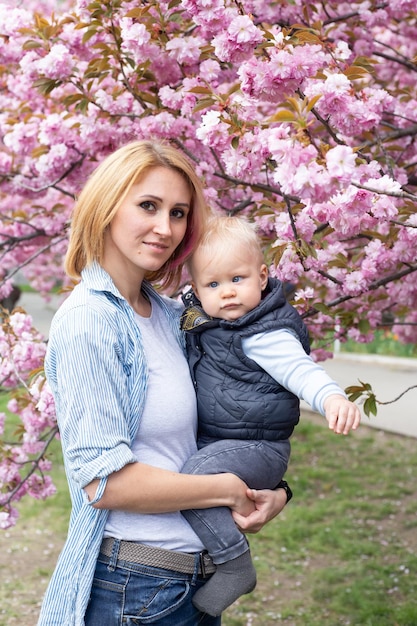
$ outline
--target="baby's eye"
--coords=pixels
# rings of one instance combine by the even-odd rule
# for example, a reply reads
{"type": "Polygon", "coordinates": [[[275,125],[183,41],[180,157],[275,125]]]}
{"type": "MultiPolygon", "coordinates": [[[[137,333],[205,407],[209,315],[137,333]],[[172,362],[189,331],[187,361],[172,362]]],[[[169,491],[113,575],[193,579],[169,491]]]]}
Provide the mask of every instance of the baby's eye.
{"type": "Polygon", "coordinates": [[[218,282],[217,281],[213,281],[208,284],[209,288],[216,288],[218,286],[218,282]]]}
{"type": "Polygon", "coordinates": [[[234,276],[232,280],[232,282],[236,283],[241,281],[242,279],[242,277],[240,276],[234,276]]]}

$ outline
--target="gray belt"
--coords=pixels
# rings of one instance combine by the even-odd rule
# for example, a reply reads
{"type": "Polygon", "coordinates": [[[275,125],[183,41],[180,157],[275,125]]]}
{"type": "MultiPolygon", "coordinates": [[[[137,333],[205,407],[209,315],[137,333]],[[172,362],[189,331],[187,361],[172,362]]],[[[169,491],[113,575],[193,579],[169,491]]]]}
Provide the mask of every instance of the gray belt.
{"type": "MultiPolygon", "coordinates": [[[[160,568],[187,574],[194,574],[195,568],[196,554],[177,552],[147,545],[122,540],[120,543],[117,560],[122,560],[148,566],[160,568]]],[[[206,552],[200,552],[198,556],[199,563],[198,574],[204,577],[215,573],[216,567],[211,558],[206,552]]],[[[100,552],[107,557],[111,557],[115,540],[114,538],[104,538],[100,548],[100,552]]]]}

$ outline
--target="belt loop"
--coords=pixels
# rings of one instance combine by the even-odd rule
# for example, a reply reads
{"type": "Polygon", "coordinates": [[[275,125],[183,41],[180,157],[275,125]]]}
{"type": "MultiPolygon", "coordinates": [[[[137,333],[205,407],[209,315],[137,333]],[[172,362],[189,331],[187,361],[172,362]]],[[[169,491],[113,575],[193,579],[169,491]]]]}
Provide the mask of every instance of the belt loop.
{"type": "Polygon", "coordinates": [[[198,576],[200,570],[201,562],[201,557],[202,553],[195,553],[194,558],[194,568],[192,577],[191,581],[191,585],[194,586],[196,585],[198,576]]]}
{"type": "Polygon", "coordinates": [[[109,562],[107,567],[108,571],[113,572],[115,571],[117,564],[118,557],[120,546],[121,540],[117,539],[115,539],[114,538],[112,547],[111,554],[109,558],[109,562]]]}

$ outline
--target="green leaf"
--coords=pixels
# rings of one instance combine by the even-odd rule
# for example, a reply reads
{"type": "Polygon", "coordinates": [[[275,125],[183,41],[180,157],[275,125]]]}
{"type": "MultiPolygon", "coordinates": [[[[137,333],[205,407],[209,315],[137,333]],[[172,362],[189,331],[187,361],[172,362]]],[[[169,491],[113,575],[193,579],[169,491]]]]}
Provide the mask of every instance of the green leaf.
{"type": "Polygon", "coordinates": [[[141,19],[143,15],[149,11],[149,7],[144,7],[146,8],[136,8],[132,9],[125,14],[125,18],[126,17],[141,19]]]}
{"type": "Polygon", "coordinates": [[[95,35],[96,35],[98,28],[95,26],[89,28],[88,29],[84,35],[83,34],[82,42],[85,43],[95,35]]]}
{"type": "Polygon", "coordinates": [[[42,44],[39,42],[33,40],[29,40],[25,42],[24,43],[22,47],[23,50],[29,50],[36,49],[42,47],[42,44]]]}
{"type": "Polygon", "coordinates": [[[72,94],[67,96],[63,99],[63,103],[65,106],[69,106],[78,102],[84,98],[85,97],[82,93],[78,93],[76,94],[72,94]]]}
{"type": "Polygon", "coordinates": [[[352,65],[354,66],[347,67],[343,72],[350,80],[361,79],[370,73],[363,67],[358,66],[356,65],[352,65]]]}
{"type": "Polygon", "coordinates": [[[202,94],[210,95],[212,94],[212,90],[206,87],[202,86],[197,86],[188,90],[189,93],[202,94]]]}
{"type": "Polygon", "coordinates": [[[204,109],[210,108],[215,102],[214,97],[209,97],[211,98],[204,98],[199,101],[193,109],[193,113],[204,109]]]}
{"type": "Polygon", "coordinates": [[[369,321],[366,319],[361,319],[358,324],[358,328],[362,334],[366,334],[370,331],[371,327],[369,321]]]}
{"type": "Polygon", "coordinates": [[[46,77],[42,77],[35,80],[33,86],[39,90],[43,95],[47,95],[53,91],[57,87],[62,84],[62,81],[51,79],[46,77]]]}
{"type": "Polygon", "coordinates": [[[296,121],[296,117],[293,113],[289,111],[281,110],[275,114],[270,118],[269,119],[270,122],[292,122],[296,121]]]}
{"type": "Polygon", "coordinates": [[[308,101],[307,107],[307,111],[311,111],[314,107],[317,102],[322,96],[321,94],[318,94],[308,101]]]}
{"type": "Polygon", "coordinates": [[[328,314],[330,313],[330,309],[329,308],[326,304],[320,302],[316,303],[316,301],[313,306],[316,309],[320,312],[324,314],[328,314]]]}
{"type": "Polygon", "coordinates": [[[376,399],[374,393],[367,398],[367,399],[364,404],[363,409],[364,409],[364,413],[369,417],[370,414],[377,415],[377,410],[376,399]]]}
{"type": "Polygon", "coordinates": [[[346,388],[345,392],[346,391],[348,398],[351,402],[354,402],[362,396],[362,391],[360,391],[353,393],[348,393],[346,388]]]}

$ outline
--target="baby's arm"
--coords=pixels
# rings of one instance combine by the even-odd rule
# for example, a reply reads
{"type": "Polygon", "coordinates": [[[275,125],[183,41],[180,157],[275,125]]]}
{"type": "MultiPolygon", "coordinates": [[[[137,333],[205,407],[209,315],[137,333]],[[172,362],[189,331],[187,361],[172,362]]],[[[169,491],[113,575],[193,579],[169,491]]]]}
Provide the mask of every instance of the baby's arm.
{"type": "Polygon", "coordinates": [[[334,432],[347,434],[352,428],[357,428],[360,420],[360,414],[358,408],[352,403],[347,400],[346,395],[337,383],[329,377],[323,368],[312,360],[310,356],[306,354],[300,342],[291,331],[282,329],[262,333],[243,339],[243,348],[246,355],[255,361],[278,382],[301,399],[305,400],[313,409],[325,416],[334,432]]]}
{"type": "Polygon", "coordinates": [[[327,397],[324,401],[325,416],[331,429],[337,434],[342,434],[347,435],[351,429],[356,430],[360,424],[361,416],[358,407],[343,396],[335,394],[327,397]]]}

